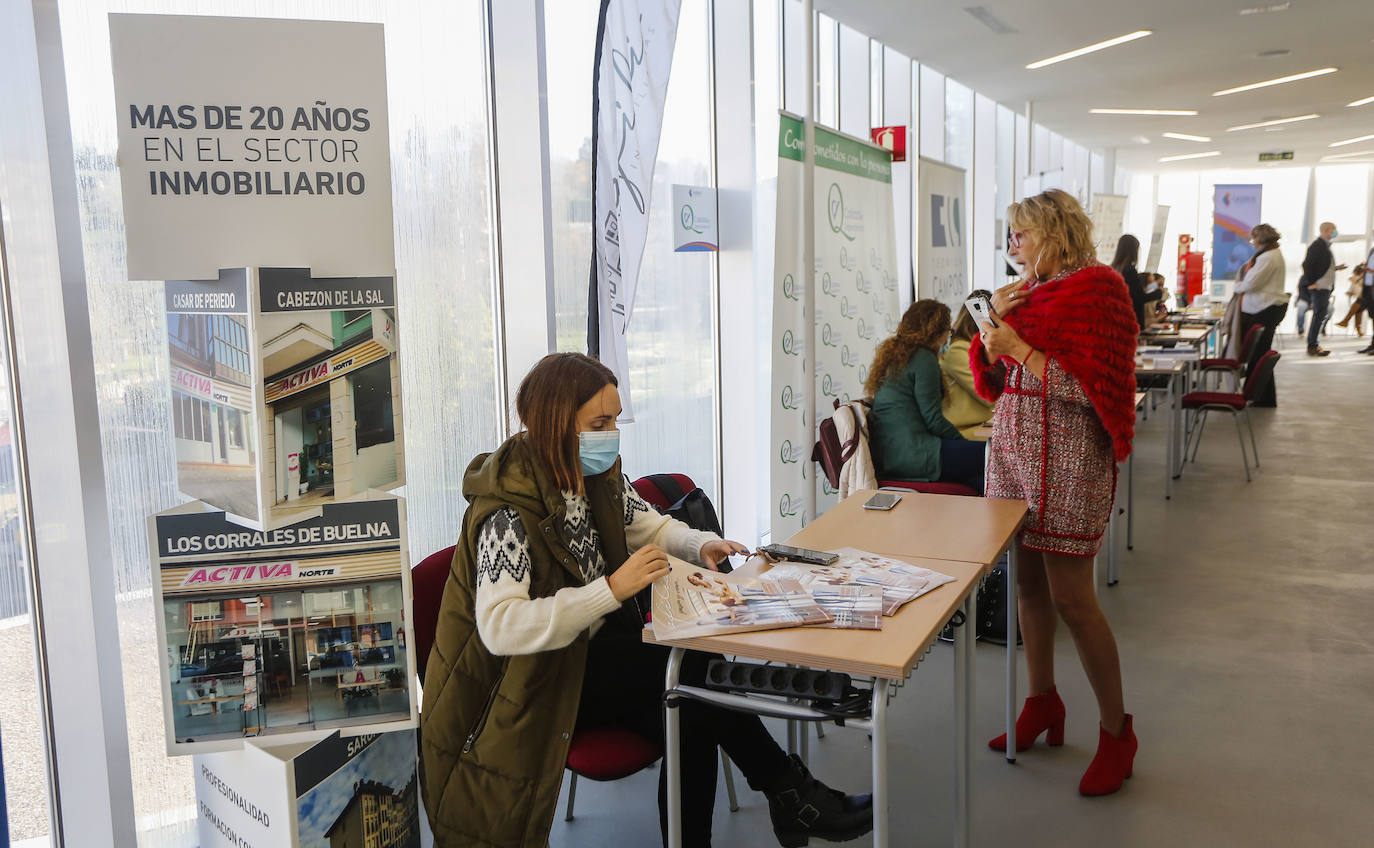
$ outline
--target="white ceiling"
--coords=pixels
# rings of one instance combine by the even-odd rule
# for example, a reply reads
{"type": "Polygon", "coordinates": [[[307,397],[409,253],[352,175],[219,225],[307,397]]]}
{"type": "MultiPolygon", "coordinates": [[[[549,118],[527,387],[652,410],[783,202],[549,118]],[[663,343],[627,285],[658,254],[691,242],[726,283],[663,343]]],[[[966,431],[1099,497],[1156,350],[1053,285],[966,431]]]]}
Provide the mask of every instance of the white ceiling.
{"type": "Polygon", "coordinates": [[[1345,103],[1374,95],[1374,0],[1290,0],[1287,10],[1241,15],[1243,9],[1284,5],[1281,0],[876,0],[816,0],[820,10],[1019,112],[1032,100],[1036,122],[1094,150],[1117,148],[1118,164],[1139,172],[1225,167],[1257,167],[1260,151],[1293,150],[1293,165],[1313,165],[1326,155],[1374,150],[1374,140],[1332,149],[1329,143],[1374,132],[1374,103],[1349,109],[1345,103]],[[1034,71],[1024,69],[1027,63],[1141,29],[1153,30],[1154,35],[1034,71]],[[1330,66],[1340,68],[1337,74],[1216,98],[1213,91],[1330,66]],[[1105,116],[1088,113],[1094,107],[1197,109],[1195,117],[1105,116]],[[1225,131],[1227,127],[1314,112],[1322,117],[1272,130],[1225,131]],[[999,35],[964,9],[980,5],[1017,32],[999,35]],[[1159,157],[1221,149],[1223,156],[1160,165],[1159,157]],[[1210,143],[1164,139],[1166,130],[1211,137],[1210,143]],[[1260,52],[1285,49],[1292,52],[1278,57],[1259,57],[1260,52]]]}

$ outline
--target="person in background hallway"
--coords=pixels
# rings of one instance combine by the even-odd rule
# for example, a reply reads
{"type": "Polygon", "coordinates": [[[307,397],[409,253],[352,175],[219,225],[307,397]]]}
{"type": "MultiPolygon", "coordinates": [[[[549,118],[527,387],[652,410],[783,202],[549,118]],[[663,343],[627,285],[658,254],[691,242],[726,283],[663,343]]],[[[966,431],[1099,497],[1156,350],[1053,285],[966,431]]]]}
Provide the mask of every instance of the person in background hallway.
{"type": "MultiPolygon", "coordinates": [[[[1365,271],[1362,282],[1361,298],[1365,308],[1365,313],[1371,317],[1371,337],[1374,338],[1374,249],[1372,249],[1365,262],[1365,271]]],[[[1365,354],[1374,354],[1374,340],[1370,345],[1357,352],[1365,354]]]]}
{"type": "MultiPolygon", "coordinates": [[[[1084,796],[1115,793],[1132,773],[1137,744],[1131,715],[1124,711],[1120,663],[1115,640],[1097,599],[1092,568],[1113,508],[1117,464],[1129,456],[1134,427],[1134,355],[1138,330],[1129,293],[1119,274],[1096,261],[1090,221],[1073,196],[1057,188],[1010,205],[1007,218],[1014,230],[1008,244],[1026,277],[998,290],[993,299],[995,326],[985,325],[970,347],[970,362],[980,394],[996,401],[987,496],[1026,500],[1030,509],[1017,539],[1019,607],[1031,692],[1016,724],[1016,749],[1025,751],[1046,730],[1051,746],[1064,743],[1065,707],[1055,688],[1054,635],[1060,617],[1067,624],[1097,701],[1099,720],[1098,751],[1078,786],[1084,796]]],[[[988,742],[994,750],[1007,750],[1005,734],[988,742]]]]}
{"type": "Polygon", "coordinates": [[[1346,316],[1335,325],[1346,329],[1353,319],[1358,337],[1364,337],[1362,326],[1363,322],[1364,304],[1362,298],[1363,280],[1368,269],[1365,263],[1360,263],[1354,268],[1350,278],[1350,284],[1347,290],[1347,296],[1351,302],[1346,316]]]}
{"type": "Polygon", "coordinates": [[[1140,331],[1144,331],[1149,325],[1146,308],[1147,298],[1144,278],[1136,271],[1139,257],[1139,241],[1134,235],[1126,234],[1120,237],[1111,266],[1123,279],[1130,294],[1140,331]]]}
{"type": "MultiPolygon", "coordinates": [[[[1234,291],[1242,296],[1240,338],[1254,325],[1261,325],[1263,329],[1259,342],[1247,366],[1247,373],[1255,367],[1263,355],[1271,349],[1275,330],[1286,314],[1288,306],[1284,282],[1285,266],[1279,247],[1280,235],[1272,226],[1263,223],[1252,229],[1251,242],[1257,252],[1242,266],[1234,291]]],[[[1276,407],[1276,393],[1273,380],[1254,402],[1255,407],[1276,407]]]]}
{"type": "Polygon", "coordinates": [[[914,302],[903,316],[895,333],[878,346],[864,390],[874,401],[869,421],[872,458],[879,479],[952,482],[967,485],[983,495],[984,443],[966,440],[943,413],[944,385],[939,364],[939,353],[950,337],[950,309],[932,298],[914,302]]]}
{"type": "MultiPolygon", "coordinates": [[[[1305,287],[1311,303],[1312,321],[1307,333],[1307,355],[1312,356],[1329,356],[1331,352],[1319,346],[1319,334],[1326,319],[1337,271],[1345,270],[1346,266],[1336,264],[1330,246],[1337,233],[1337,226],[1329,221],[1320,225],[1318,238],[1310,244],[1303,262],[1303,273],[1299,283],[1299,297],[1305,287]]],[[[1302,333],[1301,313],[1299,313],[1298,332],[1302,333]]]]}
{"type": "MultiPolygon", "coordinates": [[[[979,333],[977,323],[966,306],[961,308],[959,318],[953,329],[949,346],[940,359],[940,368],[944,381],[945,394],[942,404],[942,410],[947,420],[956,427],[965,438],[984,442],[973,433],[993,418],[993,404],[978,395],[969,363],[968,353],[972,338],[979,333]]],[[[971,294],[991,298],[991,292],[979,289],[971,294]]]]}

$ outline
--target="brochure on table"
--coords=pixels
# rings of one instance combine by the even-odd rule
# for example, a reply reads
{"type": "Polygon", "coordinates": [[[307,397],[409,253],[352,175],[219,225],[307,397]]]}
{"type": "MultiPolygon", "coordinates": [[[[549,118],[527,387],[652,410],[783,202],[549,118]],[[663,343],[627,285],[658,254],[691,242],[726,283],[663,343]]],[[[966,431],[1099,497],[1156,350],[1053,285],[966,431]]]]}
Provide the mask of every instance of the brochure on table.
{"type": "Polygon", "coordinates": [[[304,268],[222,269],[215,280],[168,280],[165,286],[171,413],[180,491],[229,513],[235,520],[258,529],[282,526],[304,511],[369,489],[389,490],[405,483],[395,282],[393,277],[316,277],[304,268]]]}
{"type": "Polygon", "coordinates": [[[411,590],[403,500],[371,491],[358,500],[323,505],[292,524],[266,531],[250,529],[197,502],[149,518],[150,547],[155,553],[153,582],[168,755],[236,749],[251,737],[261,745],[314,740],[330,729],[356,734],[416,726],[415,660],[410,650],[411,590]]]}
{"type": "Polygon", "coordinates": [[[318,742],[262,748],[250,743],[240,751],[198,755],[193,759],[201,848],[235,848],[248,844],[260,848],[317,848],[321,846],[370,846],[374,848],[419,848],[421,843],[420,804],[417,788],[417,754],[414,730],[348,737],[335,733],[318,742]]]}
{"type": "Polygon", "coordinates": [[[823,624],[833,620],[800,584],[790,579],[756,578],[730,573],[722,573],[696,566],[670,556],[670,574],[652,584],[652,626],[657,639],[682,638],[783,628],[808,624],[823,624]]]}

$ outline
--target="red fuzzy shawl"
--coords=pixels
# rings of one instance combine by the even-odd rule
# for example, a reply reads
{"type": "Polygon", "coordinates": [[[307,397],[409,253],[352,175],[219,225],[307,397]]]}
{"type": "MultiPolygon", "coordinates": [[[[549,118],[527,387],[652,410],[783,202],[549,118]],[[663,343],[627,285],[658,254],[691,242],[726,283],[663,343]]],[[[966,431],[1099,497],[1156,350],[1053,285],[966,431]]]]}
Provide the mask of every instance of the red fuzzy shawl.
{"type": "MultiPolygon", "coordinates": [[[[1026,299],[1004,319],[1028,344],[1052,358],[1079,381],[1113,442],[1114,458],[1120,463],[1130,454],[1135,420],[1134,357],[1138,332],[1132,302],[1122,277],[1106,265],[1092,264],[1058,281],[1040,284],[1021,295],[1026,299]]],[[[975,335],[970,346],[970,363],[979,395],[995,401],[1004,389],[1005,369],[1003,362],[991,367],[985,362],[982,341],[975,335]]]]}

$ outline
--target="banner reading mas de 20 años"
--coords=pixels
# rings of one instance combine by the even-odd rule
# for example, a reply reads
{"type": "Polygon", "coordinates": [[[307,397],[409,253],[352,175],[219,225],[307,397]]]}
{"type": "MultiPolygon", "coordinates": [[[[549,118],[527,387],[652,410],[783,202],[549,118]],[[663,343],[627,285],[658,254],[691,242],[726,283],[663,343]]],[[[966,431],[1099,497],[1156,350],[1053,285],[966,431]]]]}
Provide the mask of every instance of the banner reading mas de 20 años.
{"type": "Polygon", "coordinates": [[[110,25],[119,158],[130,280],[199,279],[214,277],[220,268],[252,266],[309,267],[322,276],[393,274],[395,270],[383,29],[381,24],[112,13],[110,25]]]}

